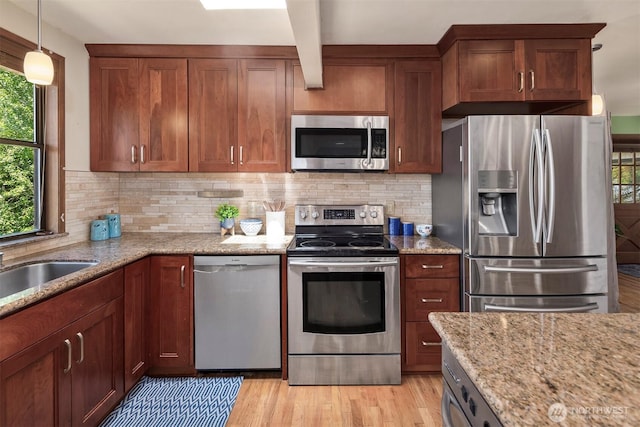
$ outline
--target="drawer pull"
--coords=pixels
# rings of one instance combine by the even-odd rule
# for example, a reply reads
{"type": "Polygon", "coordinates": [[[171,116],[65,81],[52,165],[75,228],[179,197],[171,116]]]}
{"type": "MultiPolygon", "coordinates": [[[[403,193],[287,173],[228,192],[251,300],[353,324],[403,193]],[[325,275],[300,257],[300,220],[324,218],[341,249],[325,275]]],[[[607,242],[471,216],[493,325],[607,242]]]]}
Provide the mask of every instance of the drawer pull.
{"type": "Polygon", "coordinates": [[[442,265],[430,265],[422,264],[422,269],[442,269],[445,267],[442,265]]]}
{"type": "Polygon", "coordinates": [[[440,346],[443,344],[440,342],[431,342],[421,341],[421,345],[426,347],[433,346],[440,346]]]}
{"type": "Polygon", "coordinates": [[[443,298],[421,298],[421,302],[424,303],[441,303],[443,302],[443,298]]]}

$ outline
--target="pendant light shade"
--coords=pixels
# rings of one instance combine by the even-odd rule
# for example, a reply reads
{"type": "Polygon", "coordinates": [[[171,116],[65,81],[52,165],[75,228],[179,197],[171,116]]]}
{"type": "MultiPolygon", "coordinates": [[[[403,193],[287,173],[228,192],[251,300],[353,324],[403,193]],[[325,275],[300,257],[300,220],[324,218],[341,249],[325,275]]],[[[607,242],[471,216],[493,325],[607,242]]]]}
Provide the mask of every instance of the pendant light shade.
{"type": "Polygon", "coordinates": [[[41,46],[41,0],[38,1],[37,25],[38,45],[37,49],[26,54],[24,59],[23,70],[27,81],[39,85],[49,85],[52,83],[54,75],[54,69],[52,59],[42,51],[41,46]]]}
{"type": "Polygon", "coordinates": [[[32,83],[39,85],[49,85],[53,82],[54,72],[53,63],[51,58],[40,50],[27,52],[25,56],[23,68],[27,80],[32,83]]]}

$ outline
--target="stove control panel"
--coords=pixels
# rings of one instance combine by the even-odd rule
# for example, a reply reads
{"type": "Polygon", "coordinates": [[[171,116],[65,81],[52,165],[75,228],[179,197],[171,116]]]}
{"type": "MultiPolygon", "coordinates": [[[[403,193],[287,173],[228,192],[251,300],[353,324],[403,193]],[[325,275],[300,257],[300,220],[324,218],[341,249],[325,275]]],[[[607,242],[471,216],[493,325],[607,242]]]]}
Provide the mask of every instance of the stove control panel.
{"type": "Polygon", "coordinates": [[[384,205],[367,205],[296,205],[295,210],[295,225],[298,226],[312,225],[316,226],[321,225],[384,225],[384,205]]]}

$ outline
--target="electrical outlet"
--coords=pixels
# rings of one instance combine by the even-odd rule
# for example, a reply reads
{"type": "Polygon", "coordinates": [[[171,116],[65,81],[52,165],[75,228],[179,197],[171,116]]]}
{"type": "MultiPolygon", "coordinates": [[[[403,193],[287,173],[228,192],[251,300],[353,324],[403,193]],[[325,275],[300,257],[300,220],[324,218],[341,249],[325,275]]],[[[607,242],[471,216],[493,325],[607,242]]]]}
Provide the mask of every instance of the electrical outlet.
{"type": "Polygon", "coordinates": [[[387,201],[384,205],[385,210],[385,214],[388,216],[393,215],[395,211],[395,202],[393,201],[387,201]]]}

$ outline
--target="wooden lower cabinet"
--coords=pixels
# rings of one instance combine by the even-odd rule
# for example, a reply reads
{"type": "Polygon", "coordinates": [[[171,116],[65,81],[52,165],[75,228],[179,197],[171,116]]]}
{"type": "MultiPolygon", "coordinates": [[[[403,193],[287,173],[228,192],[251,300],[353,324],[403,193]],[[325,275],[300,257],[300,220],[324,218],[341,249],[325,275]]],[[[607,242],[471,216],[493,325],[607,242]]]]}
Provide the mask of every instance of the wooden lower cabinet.
{"type": "Polygon", "coordinates": [[[68,426],[97,425],[112,409],[124,395],[122,352],[123,328],[122,269],[73,290],[2,320],[0,327],[3,331],[2,343],[14,348],[18,346],[14,338],[35,343],[0,362],[0,426],[68,426]],[[101,297],[109,300],[63,326],[58,324],[88,306],[101,297]],[[37,339],[45,328],[56,328],[43,339],[37,339]]]}
{"type": "Polygon", "coordinates": [[[402,260],[403,269],[401,282],[402,290],[403,343],[402,356],[402,372],[441,372],[441,339],[428,320],[429,313],[437,311],[460,311],[459,255],[403,255],[402,260]]]}
{"type": "Polygon", "coordinates": [[[126,393],[137,383],[149,367],[148,359],[147,320],[147,312],[149,296],[149,272],[150,258],[145,258],[125,266],[124,271],[124,387],[126,393]]]}
{"type": "Polygon", "coordinates": [[[194,360],[194,353],[192,256],[172,255],[168,256],[153,256],[150,261],[149,306],[149,326],[150,335],[149,349],[150,353],[149,364],[149,373],[156,375],[187,375],[195,373],[194,360]]]}

